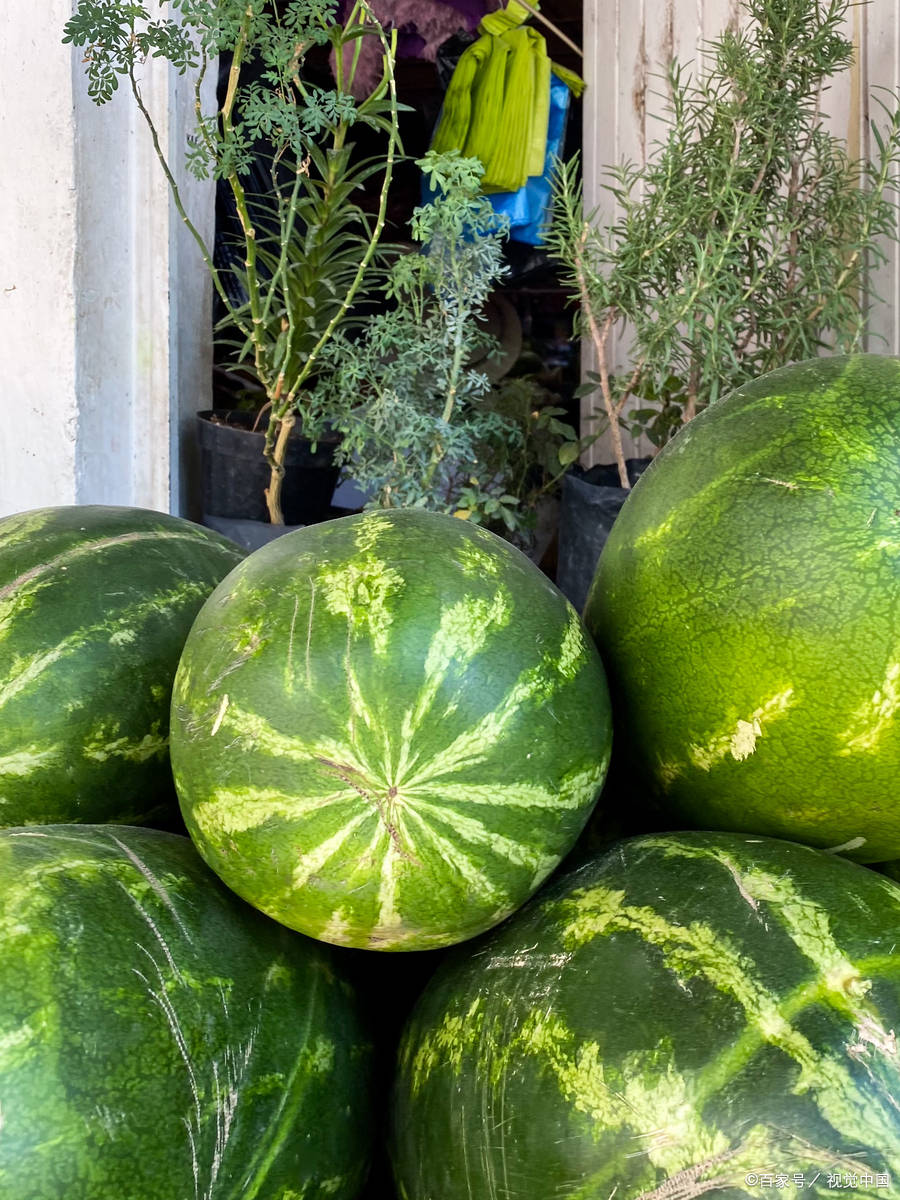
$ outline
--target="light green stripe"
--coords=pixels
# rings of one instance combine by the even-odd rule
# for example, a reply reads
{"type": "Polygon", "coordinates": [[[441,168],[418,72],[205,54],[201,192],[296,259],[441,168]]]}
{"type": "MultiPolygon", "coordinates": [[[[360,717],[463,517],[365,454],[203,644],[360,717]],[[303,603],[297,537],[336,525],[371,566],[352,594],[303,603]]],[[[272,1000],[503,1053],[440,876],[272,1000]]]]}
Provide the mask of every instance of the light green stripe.
{"type": "Polygon", "coordinates": [[[309,882],[309,877],[320,870],[352,839],[352,836],[366,821],[379,821],[377,810],[361,812],[347,821],[340,830],[320,844],[304,851],[292,877],[292,890],[302,888],[309,882]]]}
{"type": "Polygon", "coordinates": [[[568,680],[574,679],[585,664],[588,656],[588,647],[582,622],[577,613],[572,608],[564,631],[559,651],[553,663],[561,675],[568,680]]]}
{"type": "Polygon", "coordinates": [[[837,736],[841,745],[839,752],[843,757],[859,753],[876,753],[883,738],[893,732],[895,715],[900,708],[900,661],[895,657],[886,667],[883,680],[869,699],[861,704],[852,714],[845,730],[837,736]]]}
{"type": "Polygon", "coordinates": [[[193,807],[193,817],[197,824],[207,835],[214,833],[216,839],[243,833],[265,826],[272,818],[292,824],[334,805],[362,805],[362,800],[354,789],[340,789],[327,795],[300,797],[274,789],[247,786],[243,788],[215,788],[208,799],[197,802],[193,807]]]}
{"type": "Polygon", "coordinates": [[[508,625],[512,614],[512,603],[507,589],[500,589],[488,600],[475,597],[466,598],[451,605],[441,612],[439,627],[429,645],[424,666],[425,682],[413,706],[404,715],[402,726],[402,741],[407,745],[431,711],[436,696],[451,670],[462,672],[482,651],[492,632],[508,625]]]}
{"type": "Polygon", "coordinates": [[[123,737],[107,740],[106,725],[95,726],[82,748],[83,757],[99,762],[104,762],[112,758],[121,758],[131,762],[142,763],[152,758],[165,756],[168,751],[168,738],[159,733],[159,722],[154,722],[151,731],[139,739],[130,739],[123,737]]]}
{"type": "Polygon", "coordinates": [[[728,758],[738,762],[745,760],[755,752],[759,738],[764,736],[767,726],[773,721],[785,715],[794,703],[794,688],[787,684],[776,693],[762,701],[753,711],[729,724],[712,734],[701,744],[691,744],[688,748],[688,757],[691,765],[708,772],[720,762],[728,758]]]}
{"type": "Polygon", "coordinates": [[[477,806],[527,809],[574,810],[585,807],[585,796],[589,789],[588,779],[595,780],[597,771],[583,772],[579,777],[582,782],[577,786],[561,791],[547,789],[528,781],[518,781],[506,784],[495,783],[479,785],[455,783],[451,780],[441,783],[419,785],[414,782],[404,789],[404,795],[414,799],[423,794],[439,800],[442,796],[451,802],[477,806]]]}
{"type": "Polygon", "coordinates": [[[0,776],[25,777],[36,771],[47,769],[58,763],[64,756],[66,748],[61,746],[55,746],[43,749],[35,745],[28,747],[10,754],[0,756],[0,776]]]}
{"type": "Polygon", "coordinates": [[[545,878],[558,862],[558,855],[543,854],[540,846],[530,846],[487,828],[477,819],[457,812],[437,802],[433,803],[421,798],[416,799],[414,807],[420,817],[430,815],[433,819],[451,827],[454,832],[465,841],[477,846],[485,848],[490,855],[530,870],[538,882],[545,878]]]}
{"type": "MultiPolygon", "coordinates": [[[[722,934],[703,922],[675,926],[654,909],[623,904],[623,893],[592,887],[561,906],[571,912],[571,918],[563,933],[563,943],[573,949],[597,936],[628,930],[662,951],[664,965],[684,982],[699,974],[719,990],[732,996],[742,1006],[747,1022],[761,1042],[772,1044],[789,1056],[801,1068],[795,1091],[813,1093],[823,1117],[844,1135],[867,1144],[896,1144],[897,1105],[888,1092],[880,1098],[875,1091],[862,1095],[846,1065],[831,1054],[821,1054],[791,1022],[781,1006],[783,998],[772,992],[755,972],[755,965],[722,934]]],[[[805,953],[813,947],[806,936],[800,949],[805,953]]],[[[891,1068],[895,1083],[900,1060],[896,1059],[891,1068]]],[[[777,903],[771,915],[778,917],[777,903]]]]}
{"type": "Polygon", "coordinates": [[[805,1037],[790,1027],[778,1011],[778,999],[756,974],[755,964],[720,931],[705,922],[673,923],[650,906],[632,906],[624,903],[624,892],[594,886],[581,892],[560,906],[560,911],[570,914],[560,939],[568,949],[577,949],[601,934],[605,936],[615,932],[631,932],[662,951],[664,964],[684,984],[695,976],[703,976],[717,989],[734,997],[744,1010],[747,1018],[761,1029],[766,1039],[801,1061],[811,1050],[805,1037]]]}
{"type": "Polygon", "coordinates": [[[366,701],[356,672],[351,663],[347,660],[344,672],[347,685],[348,711],[348,735],[351,742],[355,744],[357,736],[357,722],[362,721],[366,728],[371,730],[376,725],[377,719],[376,714],[371,710],[366,701]]]}
{"type": "Polygon", "coordinates": [[[463,768],[483,763],[501,742],[509,726],[520,715],[525,705],[538,698],[547,702],[559,685],[539,668],[527,668],[520,676],[496,709],[484,715],[482,719],[459,735],[445,748],[434,753],[429,762],[425,764],[415,780],[417,784],[434,781],[463,768]]]}
{"type": "MultiPolygon", "coordinates": [[[[406,582],[400,573],[365,550],[362,556],[334,567],[323,565],[315,576],[316,594],[321,594],[329,613],[346,618],[350,638],[365,636],[370,639],[377,654],[384,655],[388,650],[389,631],[393,621],[396,598],[405,588],[406,582]]],[[[367,547],[374,543],[374,537],[365,541],[367,547]]]]}
{"type": "MultiPolygon", "coordinates": [[[[366,852],[375,864],[381,857],[381,864],[377,902],[378,908],[377,922],[371,933],[374,937],[393,938],[402,930],[403,920],[396,907],[398,876],[406,860],[399,853],[386,828],[382,825],[376,830],[376,834],[366,852]]],[[[394,812],[393,819],[399,837],[405,842],[409,841],[408,831],[402,821],[402,814],[394,812]]]]}
{"type": "MultiPolygon", "coordinates": [[[[222,739],[237,738],[243,743],[249,742],[255,755],[261,754],[315,768],[320,776],[343,784],[329,797],[318,797],[314,803],[321,804],[333,799],[345,799],[352,791],[359,797],[360,791],[354,788],[354,783],[367,792],[377,785],[377,772],[374,777],[366,759],[351,741],[325,737],[304,741],[293,735],[280,732],[263,716],[245,709],[226,694],[217,704],[207,705],[200,717],[192,716],[191,725],[195,727],[207,725],[211,735],[222,739]]],[[[222,794],[241,796],[242,789],[221,789],[222,794]]],[[[277,803],[277,792],[272,794],[277,803]]]]}
{"type": "MultiPolygon", "coordinates": [[[[486,544],[482,547],[470,542],[460,542],[455,550],[457,560],[465,575],[480,580],[497,576],[504,564],[501,556],[497,554],[495,547],[484,538],[486,544]]],[[[479,527],[469,527],[477,530],[479,527]]]]}
{"type": "Polygon", "coordinates": [[[424,857],[426,846],[422,843],[428,843],[437,850],[440,857],[479,895],[488,898],[492,903],[503,902],[506,898],[487,875],[476,867],[472,861],[457,844],[442,835],[413,809],[407,809],[407,824],[415,824],[419,830],[419,836],[413,839],[413,844],[417,847],[420,857],[424,857]]]}
{"type": "MultiPolygon", "coordinates": [[[[140,634],[140,626],[149,618],[165,617],[166,611],[179,608],[187,601],[195,602],[204,598],[209,589],[200,583],[187,582],[165,592],[158,593],[122,608],[102,622],[79,628],[49,648],[21,658],[13,659],[5,679],[0,680],[0,708],[7,703],[61,660],[75,654],[87,645],[103,639],[114,645],[118,642],[135,640],[140,634]]],[[[8,632],[13,635],[16,627],[14,622],[8,632]]]]}
{"type": "Polygon", "coordinates": [[[191,529],[189,525],[183,530],[158,529],[134,531],[110,537],[80,542],[50,559],[37,564],[0,588],[0,603],[15,595],[19,599],[28,592],[29,586],[45,577],[53,577],[82,558],[97,555],[105,550],[144,541],[158,542],[166,540],[207,543],[207,538],[201,531],[191,529]]]}

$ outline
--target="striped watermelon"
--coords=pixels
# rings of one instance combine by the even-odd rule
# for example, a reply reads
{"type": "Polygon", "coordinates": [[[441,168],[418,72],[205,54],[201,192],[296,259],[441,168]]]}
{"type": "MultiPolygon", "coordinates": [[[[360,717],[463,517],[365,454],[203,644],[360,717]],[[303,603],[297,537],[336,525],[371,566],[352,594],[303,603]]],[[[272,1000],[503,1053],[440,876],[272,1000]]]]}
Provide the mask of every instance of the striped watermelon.
{"type": "Polygon", "coordinates": [[[560,878],[502,928],[451,956],[423,994],[403,1035],[396,1086],[392,1146],[400,1200],[689,1200],[699,1196],[758,1197],[764,1188],[807,1196],[896,1196],[900,1187],[900,963],[900,888],[864,866],[798,844],[731,834],[688,833],[636,837],[560,878]]]}
{"type": "Polygon", "coordinates": [[[738,389],[695,419],[660,454],[630,495],[603,552],[584,613],[610,674],[618,742],[632,775],[643,778],[666,812],[665,821],[701,828],[756,832],[842,850],[864,862],[900,857],[900,625],[900,358],[864,355],[818,359],[781,369],[738,389]]]}
{"type": "Polygon", "coordinates": [[[60,825],[0,830],[0,1155],[0,1195],[9,1200],[344,1200],[357,1196],[365,1173],[371,1137],[370,1048],[360,1031],[354,997],[329,949],[284,930],[239,901],[208,871],[186,838],[154,830],[116,826],[60,825]]]}
{"type": "Polygon", "coordinates": [[[122,821],[140,823],[177,810],[171,782],[167,739],[171,687],[181,649],[197,610],[214,586],[244,555],[230,542],[186,520],[140,509],[99,506],[70,506],[30,511],[0,520],[0,823],[8,825],[54,822],[122,821]]]}
{"type": "Polygon", "coordinates": [[[185,823],[205,859],[237,893],[287,926],[337,944],[380,949],[426,949],[462,940],[503,919],[530,895],[570,848],[590,813],[604,777],[610,746],[608,701],[601,663],[572,606],[527,558],[496,536],[460,520],[419,510],[383,510],[331,521],[286,535],[250,556],[211,596],[197,618],[182,655],[173,695],[172,760],[185,823]]]}

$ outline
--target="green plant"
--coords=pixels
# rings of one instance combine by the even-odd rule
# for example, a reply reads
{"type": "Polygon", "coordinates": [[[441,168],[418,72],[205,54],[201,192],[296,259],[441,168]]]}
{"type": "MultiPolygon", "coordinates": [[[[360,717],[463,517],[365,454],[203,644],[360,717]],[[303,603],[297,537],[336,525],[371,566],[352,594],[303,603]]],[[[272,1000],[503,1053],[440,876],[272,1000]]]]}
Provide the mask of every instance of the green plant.
{"type": "Polygon", "coordinates": [[[478,443],[476,450],[482,476],[496,483],[502,482],[504,493],[482,489],[477,475],[469,475],[459,489],[457,515],[484,524],[505,536],[523,549],[530,548],[534,534],[538,499],[554,492],[563,474],[577,458],[588,439],[579,439],[573,425],[561,419],[567,411],[555,403],[558,398],[529,376],[506,376],[491,388],[483,403],[505,424],[511,435],[478,443]]]}
{"type": "Polygon", "coordinates": [[[661,446],[692,415],[746,380],[829,347],[846,353],[859,348],[867,325],[867,268],[885,259],[881,238],[897,238],[891,179],[900,157],[900,106],[883,104],[888,127],[871,126],[876,149],[872,162],[851,160],[844,143],[826,130],[821,103],[829,78],[851,65],[853,46],[839,31],[851,0],[744,0],[745,29],[728,31],[711,46],[711,70],[694,81],[677,62],[668,71],[671,125],[643,168],[630,163],[611,170],[608,186],[618,212],[605,226],[596,212],[584,217],[578,159],[557,166],[549,243],[580,306],[581,331],[593,342],[597,365],[587,389],[599,389],[623,486],[628,487],[619,427],[625,425],[661,446]],[[631,362],[624,371],[613,375],[611,340],[625,326],[631,337],[631,362]],[[636,400],[640,406],[626,418],[626,405],[636,400]]]}
{"type": "Polygon", "coordinates": [[[398,146],[398,104],[393,72],[394,48],[364,0],[356,1],[343,23],[336,23],[337,0],[168,0],[177,17],[152,19],[147,5],[126,0],[81,0],[65,28],[64,41],[84,47],[89,93],[98,104],[109,100],[123,76],[147,125],[179,215],[194,238],[237,337],[236,361],[250,367],[264,389],[269,412],[265,454],[272,471],[267,500],[271,523],[282,523],[280,492],[287,439],[297,419],[313,437],[324,420],[310,401],[310,390],[324,347],[340,326],[364,285],[384,226],[388,191],[398,146]],[[180,74],[195,68],[196,126],[188,144],[187,165],[194,175],[227,180],[240,221],[241,266],[235,271],[242,286],[237,300],[183,203],[178,185],[141,92],[138,68],[148,56],[165,57],[180,74]],[[356,56],[350,53],[346,71],[344,47],[358,48],[363,35],[377,37],[383,46],[383,76],[373,91],[358,103],[350,94],[356,56]],[[228,82],[220,108],[213,114],[202,111],[202,82],[212,59],[230,54],[228,82]],[[327,90],[304,79],[303,68],[310,49],[330,44],[335,52],[335,87],[327,90]],[[254,156],[262,152],[270,163],[271,191],[264,218],[244,182],[254,156]],[[364,125],[381,132],[388,138],[384,154],[358,162],[348,134],[364,125]],[[375,216],[365,213],[353,196],[376,174],[381,175],[375,216]]]}
{"type": "Polygon", "coordinates": [[[503,227],[489,201],[479,192],[482,164],[455,151],[443,154],[429,153],[418,163],[428,178],[435,199],[415,209],[411,231],[422,250],[399,257],[390,271],[384,294],[392,307],[370,318],[359,337],[341,335],[333,340],[326,353],[330,369],[321,376],[317,404],[344,436],[340,452],[356,480],[372,493],[372,506],[411,506],[455,514],[525,537],[533,518],[533,504],[577,456],[580,445],[574,430],[558,419],[563,410],[547,405],[547,394],[529,379],[514,379],[494,385],[482,370],[468,365],[478,352],[499,347],[479,319],[486,300],[503,275],[503,227]]]}

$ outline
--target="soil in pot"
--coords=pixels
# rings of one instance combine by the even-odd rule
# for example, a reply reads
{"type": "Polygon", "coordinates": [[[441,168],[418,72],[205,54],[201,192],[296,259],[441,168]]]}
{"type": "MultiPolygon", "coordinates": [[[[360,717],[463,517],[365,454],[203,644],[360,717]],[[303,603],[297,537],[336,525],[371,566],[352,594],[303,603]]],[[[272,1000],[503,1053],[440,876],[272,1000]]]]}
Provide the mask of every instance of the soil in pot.
{"type": "MultiPolygon", "coordinates": [[[[614,522],[630,491],[620,486],[616,464],[600,464],[585,471],[575,467],[563,477],[560,513],[556,584],[581,614],[599,557],[614,522]]],[[[627,474],[632,486],[653,459],[647,457],[627,459],[626,464],[627,474]]]]}
{"type": "MultiPolygon", "coordinates": [[[[202,504],[205,524],[207,516],[269,522],[264,490],[269,485],[270,469],[263,456],[266,422],[264,417],[254,429],[256,414],[250,411],[213,409],[198,413],[201,472],[202,504]]],[[[288,440],[281,500],[286,525],[313,524],[327,517],[339,472],[334,460],[339,441],[337,437],[320,437],[315,445],[295,429],[288,440]]]]}

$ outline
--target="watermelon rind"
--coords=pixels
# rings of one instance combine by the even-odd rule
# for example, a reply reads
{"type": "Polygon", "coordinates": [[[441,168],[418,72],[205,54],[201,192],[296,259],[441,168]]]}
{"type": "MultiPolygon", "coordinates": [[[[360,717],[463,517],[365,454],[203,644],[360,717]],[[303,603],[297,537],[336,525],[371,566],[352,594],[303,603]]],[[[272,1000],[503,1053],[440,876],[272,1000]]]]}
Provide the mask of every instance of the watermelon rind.
{"type": "Polygon", "coordinates": [[[616,726],[616,776],[628,784],[635,802],[650,798],[667,826],[758,832],[840,851],[867,863],[900,857],[900,634],[897,621],[900,579],[900,359],[870,354],[826,357],[786,367],[744,385],[691,421],[659,455],[628,496],[602,554],[583,615],[609,672],[616,726]]]}
{"type": "Polygon", "coordinates": [[[7,1200],[61,1200],[353,1200],[363,1183],[372,1138],[371,1053],[361,1029],[356,999],[332,950],[287,931],[238,901],[204,865],[187,838],[160,831],[113,825],[50,825],[0,830],[0,1194],[7,1200]]]}
{"type": "Polygon", "coordinates": [[[556,880],[506,925],[449,956],[419,999],[401,1042],[393,1105],[392,1154],[400,1200],[534,1199],[688,1200],[699,1196],[758,1197],[764,1187],[812,1196],[896,1196],[900,1177],[900,954],[900,888],[868,868],[799,844],[732,834],[678,833],[632,838],[556,880]]]}
{"type": "Polygon", "coordinates": [[[0,824],[9,825],[66,822],[143,822],[178,817],[168,755],[169,710],[172,684],[181,650],[196,613],[215,585],[243,558],[243,552],[226,539],[184,519],[142,509],[99,505],[42,508],[0,519],[0,824]]]}
{"type": "Polygon", "coordinates": [[[464,521],[418,510],[387,510],[349,516],[286,535],[246,559],[210,597],[196,619],[178,668],[172,707],[172,760],[184,821],[201,854],[231,888],[270,916],[311,936],[344,945],[381,950],[429,950],[471,937],[503,919],[528,898],[569,850],[591,813],[605,776],[611,745],[609,701],[602,664],[573,607],[531,561],[500,538],[464,521]]]}

